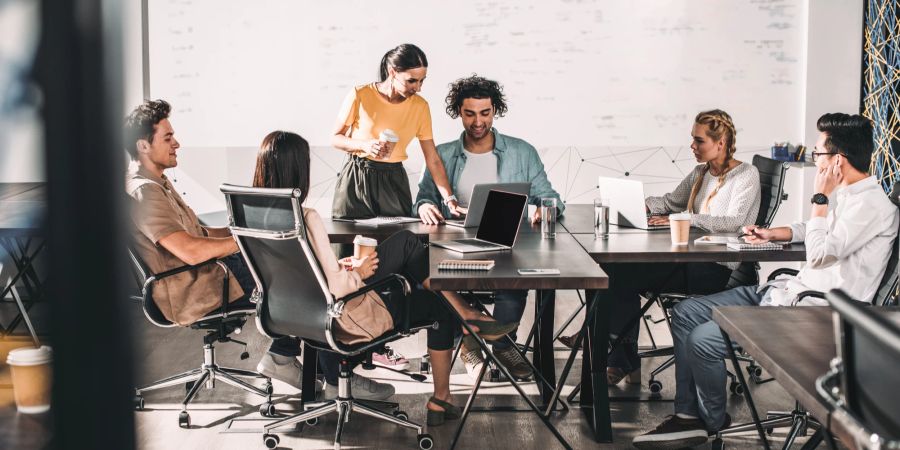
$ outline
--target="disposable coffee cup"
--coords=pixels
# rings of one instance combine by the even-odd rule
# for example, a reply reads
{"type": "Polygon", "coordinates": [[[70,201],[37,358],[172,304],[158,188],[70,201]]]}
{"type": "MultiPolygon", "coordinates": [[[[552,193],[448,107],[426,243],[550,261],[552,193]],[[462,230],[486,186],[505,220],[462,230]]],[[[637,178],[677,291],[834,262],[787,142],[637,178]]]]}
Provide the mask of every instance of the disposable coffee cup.
{"type": "Polygon", "coordinates": [[[50,408],[52,377],[52,349],[48,346],[42,346],[38,348],[20,348],[10,351],[7,358],[7,363],[10,367],[15,401],[19,413],[32,414],[47,412],[50,408]]]}
{"type": "Polygon", "coordinates": [[[379,154],[379,158],[384,159],[389,159],[396,144],[399,140],[399,138],[393,130],[389,129],[384,129],[379,135],[379,140],[385,144],[379,154]]]}
{"type": "Polygon", "coordinates": [[[354,249],[353,258],[359,260],[363,259],[375,252],[378,241],[375,239],[357,235],[354,239],[354,249]]]}
{"type": "Polygon", "coordinates": [[[689,241],[689,237],[691,220],[691,213],[678,213],[669,215],[670,228],[672,245],[687,245],[689,241]]]}

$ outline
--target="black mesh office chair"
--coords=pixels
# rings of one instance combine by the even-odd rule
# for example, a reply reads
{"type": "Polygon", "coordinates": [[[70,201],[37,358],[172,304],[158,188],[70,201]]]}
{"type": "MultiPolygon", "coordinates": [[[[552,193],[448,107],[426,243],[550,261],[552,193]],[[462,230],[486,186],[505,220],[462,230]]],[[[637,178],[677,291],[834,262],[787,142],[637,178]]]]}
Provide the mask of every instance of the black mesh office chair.
{"type": "MultiPolygon", "coordinates": [[[[755,223],[760,226],[767,227],[771,225],[784,197],[785,174],[788,168],[786,163],[754,154],[752,162],[759,172],[761,194],[759,211],[755,223]]],[[[640,354],[642,358],[670,356],[668,359],[651,371],[648,387],[654,397],[658,397],[663,387],[662,382],[655,377],[674,364],[674,350],[672,346],[658,347],[640,354]]],[[[742,262],[732,273],[725,289],[759,284],[759,264],[755,262],[742,262]]],[[[664,315],[663,319],[669,326],[671,322],[670,310],[681,301],[692,296],[676,293],[647,293],[647,300],[641,315],[655,303],[659,305],[664,315]]],[[[761,377],[762,370],[749,357],[739,356],[739,359],[748,363],[747,372],[756,383],[764,382],[761,377]]],[[[742,393],[743,387],[736,379],[733,373],[729,373],[730,382],[729,387],[732,393],[738,395],[742,393]]],[[[653,320],[648,316],[643,316],[643,320],[653,320]]]]}
{"type": "MultiPolygon", "coordinates": [[[[338,353],[346,357],[362,354],[423,329],[437,327],[436,323],[410,324],[408,316],[392,330],[368,342],[354,345],[343,344],[334,338],[335,319],[339,317],[346,301],[373,290],[386,295],[409,295],[410,287],[406,279],[397,273],[340,299],[335,299],[329,291],[326,280],[309,242],[298,189],[268,189],[226,185],[220,186],[228,205],[230,227],[257,285],[255,296],[257,326],[262,333],[273,338],[287,336],[302,338],[306,346],[338,353]]],[[[396,404],[355,400],[350,389],[351,372],[345,358],[341,365],[337,398],[306,411],[265,425],[263,440],[267,448],[275,448],[280,441],[275,429],[302,422],[314,422],[316,418],[335,411],[338,415],[334,447],[339,450],[342,431],[352,411],[416,430],[419,447],[426,450],[434,446],[433,437],[424,433],[421,425],[408,421],[406,413],[398,410],[391,415],[369,405],[376,404],[389,405],[396,408],[396,404]]]]}
{"type": "MultiPolygon", "coordinates": [[[[152,273],[134,250],[129,249],[129,254],[133,267],[133,272],[141,290],[141,296],[134,295],[132,299],[140,302],[145,316],[149,322],[158,327],[167,328],[180,326],[165,318],[153,299],[153,286],[158,281],[188,271],[215,264],[225,273],[222,294],[222,307],[192,323],[189,328],[206,331],[203,340],[203,361],[199,368],[173,375],[135,389],[134,405],[136,410],[142,410],[144,406],[143,394],[146,392],[184,384],[188,391],[182,403],[182,410],[178,417],[179,427],[190,428],[190,417],[187,411],[187,407],[204,383],[209,390],[215,388],[216,379],[266,399],[260,407],[260,411],[263,415],[270,416],[275,414],[274,406],[271,400],[272,386],[270,379],[256,372],[240,369],[219,366],[216,361],[214,344],[218,342],[233,342],[247,347],[245,343],[230,337],[231,333],[238,334],[246,321],[256,311],[252,308],[235,308],[228,305],[228,269],[222,261],[214,259],[193,266],[187,265],[156,274],[152,273]],[[240,378],[261,379],[265,381],[261,389],[240,378]]],[[[245,351],[240,358],[245,359],[249,356],[245,351]]]]}
{"type": "Polygon", "coordinates": [[[838,424],[854,442],[853,448],[871,450],[900,448],[900,392],[896,388],[893,378],[900,369],[900,322],[886,318],[882,311],[863,305],[839,290],[833,290],[825,296],[834,310],[837,356],[832,362],[830,371],[818,379],[816,384],[818,395],[831,407],[830,422],[838,424]]]}

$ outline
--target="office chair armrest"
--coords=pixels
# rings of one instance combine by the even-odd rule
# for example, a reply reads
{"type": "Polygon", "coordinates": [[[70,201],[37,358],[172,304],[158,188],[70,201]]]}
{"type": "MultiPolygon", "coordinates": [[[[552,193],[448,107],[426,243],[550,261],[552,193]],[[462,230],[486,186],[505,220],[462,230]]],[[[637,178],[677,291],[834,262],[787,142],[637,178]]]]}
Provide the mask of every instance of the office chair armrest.
{"type": "Polygon", "coordinates": [[[777,269],[770,274],[767,281],[771,281],[775,280],[779,276],[784,275],[788,275],[795,276],[800,272],[796,269],[784,268],[780,268],[782,269],[777,269]]]}
{"type": "Polygon", "coordinates": [[[369,292],[396,283],[402,288],[404,295],[409,295],[411,292],[411,288],[409,283],[406,278],[398,274],[391,274],[384,278],[367,285],[363,288],[336,300],[339,302],[346,302],[358,296],[369,292]]]}
{"type": "Polygon", "coordinates": [[[657,295],[657,299],[660,301],[663,308],[670,309],[682,301],[696,296],[678,293],[661,293],[657,295]]]}
{"type": "Polygon", "coordinates": [[[825,295],[823,292],[811,290],[806,291],[802,291],[792,303],[792,306],[796,306],[802,301],[807,298],[813,297],[814,298],[819,298],[824,299],[825,295]]]}
{"type": "Polygon", "coordinates": [[[187,271],[194,270],[220,261],[216,257],[195,265],[186,265],[148,276],[145,282],[145,286],[148,283],[153,282],[179,274],[187,271]]]}

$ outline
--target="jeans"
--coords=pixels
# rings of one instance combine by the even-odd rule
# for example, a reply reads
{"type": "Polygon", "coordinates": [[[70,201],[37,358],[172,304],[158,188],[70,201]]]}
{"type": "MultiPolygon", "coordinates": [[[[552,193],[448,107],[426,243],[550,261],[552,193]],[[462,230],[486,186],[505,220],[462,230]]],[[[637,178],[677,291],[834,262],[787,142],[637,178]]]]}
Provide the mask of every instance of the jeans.
{"type": "MultiPolygon", "coordinates": [[[[622,369],[625,374],[641,368],[641,362],[638,353],[638,341],[640,326],[641,294],[648,291],[693,294],[708,294],[720,291],[726,286],[731,272],[727,267],[713,263],[622,263],[602,265],[609,276],[609,289],[599,291],[599,301],[610,301],[610,332],[614,339],[624,333],[623,341],[609,354],[607,366],[622,369]],[[630,322],[634,322],[631,327],[626,327],[630,322]]],[[[593,294],[589,290],[588,299],[593,294]]]]}
{"type": "MultiPolygon", "coordinates": [[[[231,304],[234,306],[247,306],[252,305],[249,298],[256,286],[252,275],[239,254],[233,254],[224,258],[223,261],[229,269],[234,277],[238,282],[245,294],[245,295],[231,304]]],[[[289,357],[297,357],[301,355],[300,344],[300,340],[296,338],[288,337],[275,338],[267,351],[277,355],[289,357]]]]}
{"type": "MultiPolygon", "coordinates": [[[[494,303],[493,318],[502,323],[519,322],[523,316],[526,305],[528,290],[501,290],[496,292],[494,303]]],[[[500,350],[507,349],[512,347],[512,343],[506,339],[500,339],[491,343],[494,350],[500,350]]],[[[514,343],[516,340],[516,332],[514,331],[508,335],[514,343]]]]}
{"type": "Polygon", "coordinates": [[[756,293],[757,286],[743,286],[708,296],[694,298],[683,301],[674,308],[672,314],[672,331],[674,346],[676,378],[676,393],[674,407],[675,413],[686,414],[701,418],[709,430],[718,430],[724,423],[727,397],[726,386],[727,378],[724,358],[728,357],[727,346],[717,324],[712,321],[712,309],[717,306],[758,306],[764,298],[765,293],[756,293]]]}

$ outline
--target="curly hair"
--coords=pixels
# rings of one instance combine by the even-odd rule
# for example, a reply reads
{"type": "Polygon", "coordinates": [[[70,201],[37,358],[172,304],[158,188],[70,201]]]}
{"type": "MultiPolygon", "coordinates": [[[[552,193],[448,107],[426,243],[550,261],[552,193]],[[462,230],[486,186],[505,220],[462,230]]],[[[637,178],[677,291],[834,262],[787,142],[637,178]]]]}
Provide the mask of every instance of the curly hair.
{"type": "Polygon", "coordinates": [[[171,111],[171,105],[167,102],[163,100],[146,100],[144,103],[137,107],[125,117],[123,129],[123,136],[124,148],[133,161],[138,159],[137,150],[134,144],[139,140],[143,139],[152,143],[152,140],[156,125],[161,121],[168,118],[171,111]]]}
{"type": "Polygon", "coordinates": [[[495,111],[495,117],[503,117],[507,111],[506,101],[502,86],[498,82],[481,77],[474,73],[471,77],[461,78],[450,84],[450,90],[445,101],[447,114],[453,119],[458,118],[463,101],[467,98],[474,98],[479,99],[490,98],[495,111]]]}

